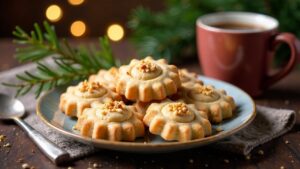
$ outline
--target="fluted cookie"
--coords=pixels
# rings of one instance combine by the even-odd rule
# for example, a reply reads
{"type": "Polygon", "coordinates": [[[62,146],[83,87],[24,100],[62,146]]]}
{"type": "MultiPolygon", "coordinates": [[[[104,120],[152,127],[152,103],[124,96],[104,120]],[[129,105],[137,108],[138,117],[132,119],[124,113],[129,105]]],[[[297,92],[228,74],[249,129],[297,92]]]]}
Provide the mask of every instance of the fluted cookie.
{"type": "Polygon", "coordinates": [[[193,72],[190,72],[186,69],[179,69],[180,81],[181,79],[182,86],[187,86],[191,85],[192,86],[196,84],[204,85],[203,84],[203,82],[199,79],[197,74],[193,72]]]}
{"type": "Polygon", "coordinates": [[[104,69],[99,70],[97,74],[91,75],[89,78],[89,82],[98,82],[108,88],[114,91],[116,90],[116,84],[118,76],[118,68],[114,67],[113,67],[108,70],[104,70],[104,69]]]}
{"type": "Polygon", "coordinates": [[[89,137],[96,139],[103,139],[113,141],[134,141],[138,137],[144,136],[145,131],[143,122],[135,116],[133,106],[129,106],[125,105],[123,101],[110,101],[103,104],[95,104],[90,108],[85,109],[81,116],[79,116],[78,121],[74,128],[80,131],[81,135],[89,137]]]}
{"type": "Polygon", "coordinates": [[[152,103],[147,110],[146,114],[143,120],[146,125],[149,126],[149,132],[153,134],[160,135],[164,139],[170,141],[172,140],[185,141],[202,138],[211,135],[212,130],[210,122],[207,118],[206,113],[201,111],[197,110],[193,104],[186,104],[180,101],[174,102],[168,99],[160,103],[152,103]]]}
{"type": "Polygon", "coordinates": [[[119,100],[122,98],[116,93],[115,93],[104,86],[97,82],[92,82],[82,81],[84,82],[80,82],[77,86],[72,86],[68,87],[66,92],[61,95],[60,98],[59,109],[67,115],[73,117],[81,115],[81,114],[85,108],[91,107],[91,103],[96,102],[105,102],[111,100],[119,100]]]}
{"type": "Polygon", "coordinates": [[[209,120],[214,123],[219,123],[223,121],[225,119],[231,118],[233,114],[233,112],[236,106],[234,101],[232,97],[227,95],[225,91],[226,90],[220,90],[216,89],[212,86],[208,85],[194,85],[196,86],[182,87],[182,88],[178,94],[182,100],[183,99],[186,103],[193,104],[195,104],[196,108],[200,110],[204,111],[208,113],[209,120]]]}
{"type": "Polygon", "coordinates": [[[133,104],[133,105],[137,111],[136,112],[136,116],[140,119],[142,120],[144,117],[146,113],[147,109],[151,103],[152,102],[142,102],[138,101],[133,104]]]}
{"type": "Polygon", "coordinates": [[[138,60],[134,59],[131,61],[129,65],[121,66],[119,70],[119,78],[116,87],[116,91],[121,94],[125,96],[128,100],[136,101],[149,102],[155,100],[161,100],[177,92],[177,90],[181,85],[177,68],[176,66],[167,64],[166,60],[162,59],[158,60],[154,60],[150,57],[146,57],[146,58],[142,60],[138,60]]]}

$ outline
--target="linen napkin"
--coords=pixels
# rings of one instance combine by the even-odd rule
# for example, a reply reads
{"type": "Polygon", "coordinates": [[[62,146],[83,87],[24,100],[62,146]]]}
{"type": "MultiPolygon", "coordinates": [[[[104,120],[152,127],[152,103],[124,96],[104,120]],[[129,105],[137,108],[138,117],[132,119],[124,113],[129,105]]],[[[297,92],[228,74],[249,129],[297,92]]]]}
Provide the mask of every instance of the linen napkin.
{"type": "MultiPolygon", "coordinates": [[[[249,126],[230,137],[215,144],[213,147],[237,153],[246,155],[250,153],[252,149],[273,139],[287,132],[292,128],[296,121],[296,113],[292,110],[277,109],[261,106],[257,106],[257,115],[253,122],[249,126]]],[[[69,153],[73,160],[93,153],[99,150],[92,146],[83,144],[64,136],[50,128],[39,119],[35,113],[35,105],[36,101],[32,92],[29,94],[19,98],[24,104],[26,108],[28,115],[25,119],[25,121],[38,131],[44,135],[50,140],[69,153]]],[[[15,74],[21,73],[25,70],[35,71],[34,65],[30,64],[24,66],[18,67],[4,72],[0,72],[0,83],[5,82],[16,82],[15,74]]],[[[12,96],[15,92],[12,88],[8,88],[4,86],[0,85],[0,93],[4,93],[12,96]]]]}

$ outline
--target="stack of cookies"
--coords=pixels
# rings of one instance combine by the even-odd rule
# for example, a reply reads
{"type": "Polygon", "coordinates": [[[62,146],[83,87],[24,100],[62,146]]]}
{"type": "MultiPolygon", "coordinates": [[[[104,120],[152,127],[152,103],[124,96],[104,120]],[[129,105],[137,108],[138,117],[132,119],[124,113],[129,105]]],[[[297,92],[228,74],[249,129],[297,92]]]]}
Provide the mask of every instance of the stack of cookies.
{"type": "Polygon", "coordinates": [[[75,129],[80,131],[83,136],[90,137],[94,139],[104,139],[114,141],[133,141],[138,137],[143,137],[148,129],[153,134],[161,136],[164,140],[171,141],[188,141],[194,139],[200,139],[212,134],[211,123],[220,123],[225,119],[232,118],[235,105],[233,98],[227,95],[224,90],[215,89],[213,86],[204,84],[198,79],[197,74],[188,71],[184,69],[179,69],[174,65],[169,65],[165,59],[154,60],[150,56],[140,60],[133,59],[129,65],[124,65],[119,68],[112,68],[108,70],[101,70],[95,75],[91,75],[88,80],[81,82],[76,86],[72,86],[68,87],[66,92],[61,95],[60,100],[59,109],[67,115],[71,117],[77,117],[78,119],[75,129]]]}

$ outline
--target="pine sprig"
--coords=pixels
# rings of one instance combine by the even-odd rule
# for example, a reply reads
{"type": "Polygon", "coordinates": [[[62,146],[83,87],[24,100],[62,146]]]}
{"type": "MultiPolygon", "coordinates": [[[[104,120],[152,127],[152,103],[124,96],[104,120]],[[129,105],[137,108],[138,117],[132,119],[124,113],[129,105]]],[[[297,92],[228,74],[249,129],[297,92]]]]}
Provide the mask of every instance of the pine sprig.
{"type": "Polygon", "coordinates": [[[21,74],[16,75],[16,78],[21,82],[16,84],[10,83],[3,83],[3,85],[16,88],[16,96],[26,95],[28,93],[33,89],[37,98],[43,91],[50,90],[58,86],[65,85],[74,81],[86,79],[90,74],[94,74],[101,69],[107,69],[117,64],[118,62],[114,57],[107,37],[99,38],[99,49],[93,46],[89,48],[87,47],[81,46],[77,48],[72,48],[66,39],[59,41],[54,28],[46,22],[43,22],[44,32],[38,24],[34,24],[34,29],[28,33],[21,28],[17,26],[13,33],[15,37],[14,42],[20,45],[25,45],[24,47],[16,49],[16,59],[22,63],[29,62],[34,62],[36,65],[35,73],[27,71],[21,74]],[[45,61],[46,57],[50,57],[50,64],[45,61]]]}

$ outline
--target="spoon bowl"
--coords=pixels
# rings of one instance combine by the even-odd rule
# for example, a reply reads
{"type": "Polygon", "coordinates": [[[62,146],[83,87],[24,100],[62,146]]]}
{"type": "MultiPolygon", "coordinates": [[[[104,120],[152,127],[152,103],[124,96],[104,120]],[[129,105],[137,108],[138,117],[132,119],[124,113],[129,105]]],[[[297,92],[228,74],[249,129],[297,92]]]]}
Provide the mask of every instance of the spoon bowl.
{"type": "Polygon", "coordinates": [[[45,154],[50,160],[56,164],[58,164],[66,161],[70,159],[70,155],[59,147],[54,144],[49,140],[39,133],[29,125],[20,118],[25,114],[25,108],[22,102],[9,96],[0,93],[0,120],[8,120],[10,119],[15,121],[28,135],[45,154]]]}
{"type": "Polygon", "coordinates": [[[6,95],[2,94],[0,94],[0,119],[2,120],[6,120],[11,119],[18,118],[22,117],[25,113],[25,108],[23,104],[18,100],[6,95]]]}

